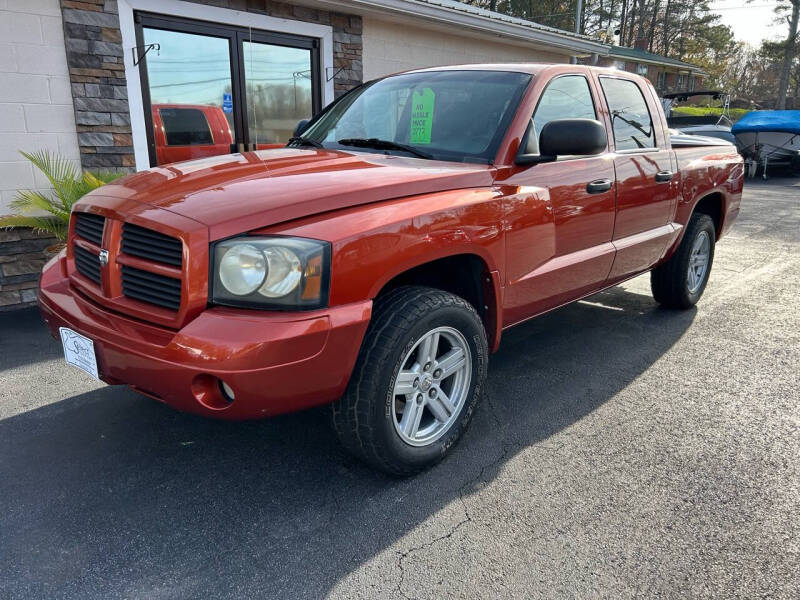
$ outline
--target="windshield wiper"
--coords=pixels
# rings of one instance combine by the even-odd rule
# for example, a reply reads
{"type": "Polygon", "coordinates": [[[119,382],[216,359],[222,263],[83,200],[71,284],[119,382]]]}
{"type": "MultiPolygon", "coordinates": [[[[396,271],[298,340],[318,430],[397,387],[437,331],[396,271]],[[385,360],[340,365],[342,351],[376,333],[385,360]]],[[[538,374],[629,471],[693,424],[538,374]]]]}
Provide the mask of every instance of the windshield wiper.
{"type": "Polygon", "coordinates": [[[369,148],[392,150],[398,150],[407,152],[421,158],[430,159],[434,159],[433,155],[415,148],[411,146],[395,142],[388,140],[384,140],[376,138],[349,138],[338,140],[337,143],[342,145],[369,148]]]}
{"type": "Polygon", "coordinates": [[[325,148],[322,144],[312,139],[300,136],[294,136],[289,139],[287,145],[304,146],[311,146],[317,148],[325,148]]]}

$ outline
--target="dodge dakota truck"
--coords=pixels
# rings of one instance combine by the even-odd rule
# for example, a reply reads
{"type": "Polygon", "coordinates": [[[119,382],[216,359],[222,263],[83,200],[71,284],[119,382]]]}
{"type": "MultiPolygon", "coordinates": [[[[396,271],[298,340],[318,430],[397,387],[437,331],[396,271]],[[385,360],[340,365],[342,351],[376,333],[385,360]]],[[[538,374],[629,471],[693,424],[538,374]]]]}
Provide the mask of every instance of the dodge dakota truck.
{"type": "Polygon", "coordinates": [[[742,160],[731,145],[711,140],[710,145],[673,148],[655,89],[642,77],[616,70],[575,65],[501,64],[423,69],[367,82],[340,97],[308,122],[302,122],[286,147],[220,156],[152,168],[120,179],[87,195],[73,208],[66,249],[45,266],[40,286],[40,310],[52,333],[63,341],[66,360],[110,384],[121,384],[181,410],[226,420],[264,417],[330,403],[334,428],[345,447],[372,465],[396,475],[410,475],[439,461],[462,436],[485,390],[489,354],[497,349],[504,329],[650,270],[654,300],[671,309],[691,308],[703,294],[713,262],[715,245],[738,214],[743,182],[742,160]]]}

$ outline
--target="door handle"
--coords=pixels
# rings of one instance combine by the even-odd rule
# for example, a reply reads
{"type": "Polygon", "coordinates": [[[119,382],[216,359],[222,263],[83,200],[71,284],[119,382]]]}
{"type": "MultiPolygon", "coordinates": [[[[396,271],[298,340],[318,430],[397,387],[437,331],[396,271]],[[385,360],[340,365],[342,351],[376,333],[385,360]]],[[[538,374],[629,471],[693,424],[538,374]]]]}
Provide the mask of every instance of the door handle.
{"type": "Polygon", "coordinates": [[[612,186],[611,180],[607,179],[601,179],[590,182],[586,187],[587,192],[591,194],[601,193],[610,190],[612,186]]]}
{"type": "Polygon", "coordinates": [[[655,176],[655,182],[668,182],[674,177],[674,173],[670,171],[659,171],[655,176]]]}

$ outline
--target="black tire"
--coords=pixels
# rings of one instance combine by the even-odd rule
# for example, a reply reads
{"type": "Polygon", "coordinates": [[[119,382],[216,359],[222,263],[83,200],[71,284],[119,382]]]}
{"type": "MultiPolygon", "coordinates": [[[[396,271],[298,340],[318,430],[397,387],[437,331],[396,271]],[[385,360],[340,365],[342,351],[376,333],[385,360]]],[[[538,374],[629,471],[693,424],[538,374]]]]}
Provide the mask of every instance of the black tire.
{"type": "Polygon", "coordinates": [[[702,213],[694,213],[691,218],[682,240],[675,254],[666,262],[655,269],[651,273],[651,290],[656,301],[665,307],[677,309],[688,309],[695,305],[702,295],[708,281],[713,263],[716,234],[714,223],[710,216],[702,213]],[[692,249],[698,237],[704,234],[707,235],[710,242],[708,264],[699,287],[693,291],[690,291],[688,271],[692,249]]]}
{"type": "Polygon", "coordinates": [[[332,407],[333,425],[343,446],[357,457],[385,472],[397,476],[408,476],[423,470],[440,461],[465,432],[482,394],[486,379],[488,356],[486,333],[480,318],[474,308],[464,299],[440,290],[417,286],[403,286],[376,300],[371,321],[345,394],[332,407]],[[419,339],[437,327],[449,327],[458,331],[466,341],[471,353],[471,377],[467,393],[452,423],[439,439],[424,446],[412,446],[402,439],[395,426],[394,385],[403,361],[419,339]]]}

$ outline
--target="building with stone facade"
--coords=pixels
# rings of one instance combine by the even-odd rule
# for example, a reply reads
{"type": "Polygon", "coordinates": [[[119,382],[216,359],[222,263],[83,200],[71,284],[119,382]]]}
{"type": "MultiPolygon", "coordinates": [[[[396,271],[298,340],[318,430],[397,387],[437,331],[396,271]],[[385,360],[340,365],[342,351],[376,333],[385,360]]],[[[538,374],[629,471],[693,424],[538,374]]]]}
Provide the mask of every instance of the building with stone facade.
{"type": "MultiPolygon", "coordinates": [[[[438,65],[483,62],[585,62],[641,70],[657,84],[661,71],[690,68],[653,55],[628,56],[625,51],[590,38],[447,0],[305,0],[281,2],[263,0],[0,0],[0,215],[6,213],[17,189],[46,189],[49,183],[18,152],[50,149],[85,169],[139,170],[189,157],[260,148],[285,142],[297,121],[312,115],[348,89],[370,79],[408,69],[438,65]]],[[[44,249],[54,241],[24,230],[0,230],[0,310],[33,304],[44,249]]]]}

